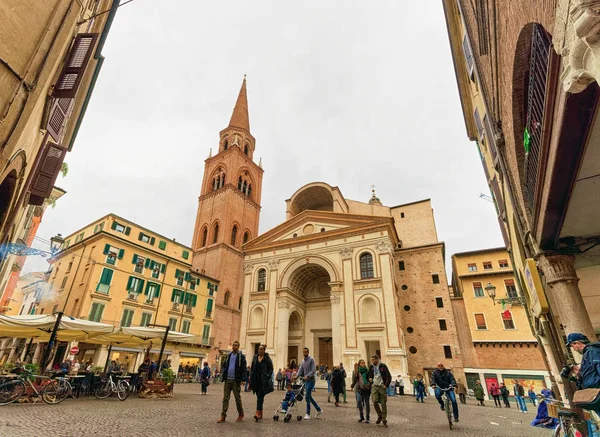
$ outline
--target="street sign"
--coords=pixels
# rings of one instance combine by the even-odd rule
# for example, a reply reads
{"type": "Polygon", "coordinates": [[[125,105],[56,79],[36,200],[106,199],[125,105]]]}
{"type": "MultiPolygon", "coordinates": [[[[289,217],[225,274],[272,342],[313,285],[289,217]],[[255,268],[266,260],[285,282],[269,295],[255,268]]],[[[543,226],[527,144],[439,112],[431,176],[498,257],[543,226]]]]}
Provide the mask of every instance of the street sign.
{"type": "Polygon", "coordinates": [[[73,346],[72,348],[71,346],[70,353],[72,355],[77,355],[79,352],[79,348],[77,346],[73,346]]]}

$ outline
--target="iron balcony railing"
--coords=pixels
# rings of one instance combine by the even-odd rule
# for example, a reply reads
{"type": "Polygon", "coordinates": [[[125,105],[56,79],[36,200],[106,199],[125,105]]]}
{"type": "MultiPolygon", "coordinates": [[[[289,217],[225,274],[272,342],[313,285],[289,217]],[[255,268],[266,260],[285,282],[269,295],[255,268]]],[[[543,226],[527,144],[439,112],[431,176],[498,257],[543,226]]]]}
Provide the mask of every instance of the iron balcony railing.
{"type": "Polygon", "coordinates": [[[550,49],[550,40],[547,34],[541,26],[537,24],[533,27],[529,72],[529,81],[527,95],[527,104],[526,125],[524,134],[525,162],[525,195],[530,211],[534,210],[541,150],[543,121],[545,106],[546,87],[548,75],[548,68],[550,49]]]}

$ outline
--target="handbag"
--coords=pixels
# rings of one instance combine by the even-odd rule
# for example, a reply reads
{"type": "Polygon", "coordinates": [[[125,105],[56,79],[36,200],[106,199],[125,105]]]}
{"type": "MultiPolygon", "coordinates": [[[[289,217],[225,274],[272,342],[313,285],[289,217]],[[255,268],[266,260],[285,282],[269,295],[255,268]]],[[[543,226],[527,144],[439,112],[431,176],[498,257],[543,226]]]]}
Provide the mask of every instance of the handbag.
{"type": "Polygon", "coordinates": [[[358,378],[358,386],[359,390],[364,391],[370,391],[372,388],[371,383],[367,382],[368,383],[364,383],[363,379],[361,375],[359,375],[358,378]]]}
{"type": "Polygon", "coordinates": [[[573,402],[577,407],[582,408],[588,410],[600,410],[600,389],[596,388],[585,389],[576,391],[573,396],[573,402]]]}

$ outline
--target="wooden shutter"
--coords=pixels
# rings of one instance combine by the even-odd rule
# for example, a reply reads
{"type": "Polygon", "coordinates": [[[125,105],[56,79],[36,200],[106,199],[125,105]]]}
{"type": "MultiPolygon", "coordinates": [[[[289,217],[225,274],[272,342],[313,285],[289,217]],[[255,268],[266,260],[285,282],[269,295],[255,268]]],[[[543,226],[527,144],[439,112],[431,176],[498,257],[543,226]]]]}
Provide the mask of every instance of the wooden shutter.
{"type": "Polygon", "coordinates": [[[146,282],[142,279],[139,279],[138,285],[136,291],[138,294],[142,293],[143,289],[144,289],[144,282],[146,282]]]}
{"type": "Polygon", "coordinates": [[[109,253],[110,249],[110,244],[105,244],[105,245],[104,249],[103,254],[106,255],[109,253]]]}
{"type": "Polygon", "coordinates": [[[184,279],[184,280],[189,282],[190,280],[190,274],[189,272],[185,272],[184,279]]]}
{"type": "Polygon", "coordinates": [[[53,100],[49,115],[48,122],[46,128],[50,136],[57,142],[61,141],[65,125],[68,119],[69,113],[73,104],[74,100],[70,98],[58,98],[53,100]]]}
{"type": "Polygon", "coordinates": [[[133,275],[132,277],[131,275],[128,280],[127,286],[127,290],[130,290],[131,288],[132,283],[134,279],[133,275]]]}
{"type": "Polygon", "coordinates": [[[124,249],[120,249],[118,255],[118,259],[123,259],[124,253],[125,252],[124,249]]]}
{"type": "Polygon", "coordinates": [[[150,264],[151,260],[148,258],[146,258],[144,266],[146,268],[148,268],[150,264]]]}
{"type": "Polygon", "coordinates": [[[212,311],[213,307],[213,301],[212,299],[208,299],[207,302],[207,311],[212,311]]]}
{"type": "Polygon", "coordinates": [[[486,327],[486,323],[485,318],[483,314],[475,314],[476,324],[479,327],[486,327]]]}
{"type": "Polygon", "coordinates": [[[153,245],[155,244],[155,237],[151,237],[150,240],[150,244],[153,245]]]}
{"type": "Polygon", "coordinates": [[[126,227],[125,231],[125,235],[129,235],[131,230],[131,229],[130,227],[126,227]]]}
{"type": "Polygon", "coordinates": [[[192,295],[191,305],[192,307],[196,307],[197,301],[197,295],[192,295]]]}
{"type": "Polygon", "coordinates": [[[166,265],[164,264],[162,264],[161,267],[161,273],[163,273],[164,274],[166,269],[166,265]]]}
{"type": "Polygon", "coordinates": [[[41,205],[45,199],[50,196],[65,157],[67,150],[49,141],[48,141],[44,148],[39,162],[39,166],[36,170],[30,189],[31,196],[30,200],[30,204],[35,205],[41,205]]]}
{"type": "Polygon", "coordinates": [[[160,285],[156,284],[154,284],[156,290],[156,294],[155,297],[159,297],[160,293],[160,289],[161,289],[160,285]]]}
{"type": "Polygon", "coordinates": [[[113,221],[111,227],[112,230],[116,230],[117,224],[117,222],[115,221],[113,221]]]}
{"type": "Polygon", "coordinates": [[[138,255],[136,254],[133,255],[132,264],[136,264],[138,259],[138,255]]]}
{"type": "Polygon", "coordinates": [[[55,85],[53,93],[53,97],[58,98],[74,98],[82,78],[98,36],[98,34],[84,34],[77,35],[68,55],[63,69],[55,85]]]}
{"type": "Polygon", "coordinates": [[[142,241],[143,234],[141,231],[139,234],[138,240],[141,241],[142,241]]]}

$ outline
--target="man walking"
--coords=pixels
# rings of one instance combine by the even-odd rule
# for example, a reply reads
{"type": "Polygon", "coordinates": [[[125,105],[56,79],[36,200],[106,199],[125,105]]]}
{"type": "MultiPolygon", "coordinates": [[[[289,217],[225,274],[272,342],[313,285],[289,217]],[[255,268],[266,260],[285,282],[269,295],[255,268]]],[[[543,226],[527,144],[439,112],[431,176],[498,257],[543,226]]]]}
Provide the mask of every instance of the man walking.
{"type": "Polygon", "coordinates": [[[451,371],[445,368],[444,363],[439,362],[436,369],[432,372],[432,386],[435,386],[435,395],[443,412],[445,410],[444,403],[442,399],[442,389],[449,389],[446,393],[451,401],[453,410],[454,422],[459,422],[459,415],[458,406],[454,389],[457,385],[456,381],[451,371]]]}
{"type": "Polygon", "coordinates": [[[346,379],[347,375],[346,371],[343,366],[343,363],[340,363],[340,370],[342,375],[343,381],[343,403],[347,403],[346,394],[346,379]]]}
{"type": "Polygon", "coordinates": [[[383,427],[387,427],[387,390],[392,380],[392,378],[388,368],[384,363],[382,363],[377,355],[372,355],[371,360],[372,364],[369,370],[369,380],[372,384],[372,388],[371,392],[373,405],[378,415],[377,424],[383,423],[383,427]]]}
{"type": "Polygon", "coordinates": [[[316,367],[314,359],[309,354],[309,349],[305,347],[303,350],[303,354],[304,358],[300,365],[297,375],[298,378],[302,378],[305,382],[306,415],[304,417],[305,421],[310,419],[310,414],[311,402],[317,411],[315,418],[320,418],[322,411],[318,404],[316,402],[313,397],[313,392],[315,385],[315,381],[316,367]]]}
{"type": "Polygon", "coordinates": [[[232,351],[223,362],[222,367],[222,379],[224,383],[224,392],[221,416],[216,423],[221,423],[225,422],[230,399],[231,392],[233,391],[238,414],[237,422],[241,422],[244,418],[244,414],[240,392],[241,390],[241,385],[245,383],[247,379],[247,363],[244,354],[239,351],[239,341],[234,341],[232,345],[232,351]]]}
{"type": "Polygon", "coordinates": [[[277,390],[282,390],[284,389],[283,384],[283,376],[282,369],[279,369],[279,370],[276,375],[277,386],[277,390]]]}
{"type": "Polygon", "coordinates": [[[527,413],[527,408],[524,397],[525,396],[525,392],[523,386],[516,380],[514,380],[515,385],[514,388],[514,392],[517,403],[518,408],[520,412],[525,413],[527,413]]]}

